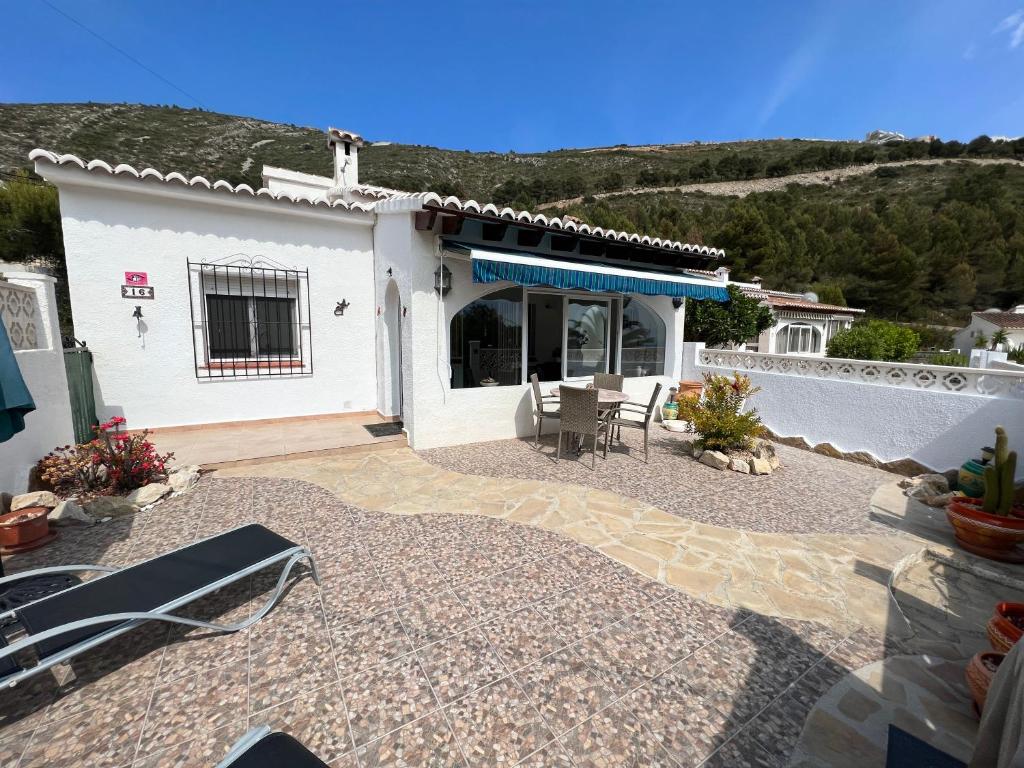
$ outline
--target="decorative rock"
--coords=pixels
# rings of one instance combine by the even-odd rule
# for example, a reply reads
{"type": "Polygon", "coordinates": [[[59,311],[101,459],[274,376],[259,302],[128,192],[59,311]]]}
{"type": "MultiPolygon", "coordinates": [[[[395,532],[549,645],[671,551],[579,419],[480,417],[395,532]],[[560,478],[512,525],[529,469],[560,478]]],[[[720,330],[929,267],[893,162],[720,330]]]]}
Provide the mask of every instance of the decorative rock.
{"type": "Polygon", "coordinates": [[[676,444],[681,452],[688,455],[693,455],[696,449],[696,441],[691,438],[681,438],[676,444]]]}
{"type": "Polygon", "coordinates": [[[764,475],[769,474],[773,471],[771,465],[768,460],[756,458],[752,458],[749,462],[750,473],[757,475],[764,475]]]}
{"type": "Polygon", "coordinates": [[[743,460],[736,458],[731,458],[729,462],[729,469],[740,473],[749,474],[750,470],[749,465],[743,460]]]}
{"type": "Polygon", "coordinates": [[[704,451],[694,445],[693,450],[693,457],[698,460],[702,457],[704,451]]]}
{"type": "Polygon", "coordinates": [[[190,489],[196,485],[200,478],[200,471],[198,465],[183,465],[172,470],[168,477],[168,483],[174,493],[181,493],[190,489]]]}
{"type": "Polygon", "coordinates": [[[928,473],[909,478],[905,478],[899,481],[900,488],[912,488],[927,484],[928,485],[933,485],[944,488],[944,492],[949,490],[949,482],[947,478],[944,474],[932,473],[928,473]]]}
{"type": "Polygon", "coordinates": [[[773,471],[781,467],[781,462],[774,453],[767,459],[772,470],[773,471]]]}
{"type": "Polygon", "coordinates": [[[133,490],[126,498],[128,501],[140,507],[148,506],[158,501],[172,491],[172,486],[160,483],[152,483],[133,490]]]}
{"type": "Polygon", "coordinates": [[[126,497],[112,496],[102,496],[89,501],[85,506],[86,512],[96,518],[111,518],[134,514],[140,510],[139,505],[129,501],[126,497]]]}
{"type": "Polygon", "coordinates": [[[730,460],[728,456],[718,451],[713,451],[709,450],[703,452],[699,460],[703,464],[722,470],[726,469],[730,465],[730,460]]]}
{"type": "Polygon", "coordinates": [[[29,507],[41,506],[51,509],[55,508],[61,502],[52,492],[46,491],[35,491],[12,497],[10,509],[12,512],[29,507]]]}
{"type": "Polygon", "coordinates": [[[48,517],[49,521],[59,526],[81,524],[91,525],[95,522],[93,518],[87,514],[82,506],[74,499],[69,499],[61,501],[48,517]]]}

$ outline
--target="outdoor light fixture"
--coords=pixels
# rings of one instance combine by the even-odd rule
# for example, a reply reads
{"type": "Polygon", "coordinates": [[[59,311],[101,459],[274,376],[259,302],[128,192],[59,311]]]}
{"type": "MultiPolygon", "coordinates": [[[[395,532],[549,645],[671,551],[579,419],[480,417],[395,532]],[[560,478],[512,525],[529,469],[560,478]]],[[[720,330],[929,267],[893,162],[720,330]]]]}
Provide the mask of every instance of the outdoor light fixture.
{"type": "Polygon", "coordinates": [[[434,288],[437,293],[443,297],[447,295],[451,289],[451,271],[446,265],[442,264],[438,268],[434,273],[435,283],[434,288]]]}
{"type": "Polygon", "coordinates": [[[678,310],[683,305],[683,299],[680,297],[672,297],[672,303],[673,307],[678,310]]]}
{"type": "Polygon", "coordinates": [[[336,307],[334,311],[334,315],[339,317],[344,315],[345,310],[351,305],[345,298],[341,302],[337,302],[336,307]]]}

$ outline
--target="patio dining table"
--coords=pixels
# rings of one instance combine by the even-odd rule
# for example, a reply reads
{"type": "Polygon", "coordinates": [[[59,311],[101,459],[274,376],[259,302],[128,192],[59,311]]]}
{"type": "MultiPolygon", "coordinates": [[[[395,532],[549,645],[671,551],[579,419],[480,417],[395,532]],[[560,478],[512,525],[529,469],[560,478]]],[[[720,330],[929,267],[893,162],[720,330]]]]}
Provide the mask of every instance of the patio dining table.
{"type": "MultiPolygon", "coordinates": [[[[629,397],[626,393],[616,390],[598,388],[598,403],[599,411],[605,411],[608,416],[615,410],[614,406],[628,401],[629,397]]],[[[576,438],[576,451],[578,455],[582,453],[583,438],[580,436],[576,438]]],[[[560,396],[561,385],[551,388],[550,393],[555,396],[560,396]]]]}

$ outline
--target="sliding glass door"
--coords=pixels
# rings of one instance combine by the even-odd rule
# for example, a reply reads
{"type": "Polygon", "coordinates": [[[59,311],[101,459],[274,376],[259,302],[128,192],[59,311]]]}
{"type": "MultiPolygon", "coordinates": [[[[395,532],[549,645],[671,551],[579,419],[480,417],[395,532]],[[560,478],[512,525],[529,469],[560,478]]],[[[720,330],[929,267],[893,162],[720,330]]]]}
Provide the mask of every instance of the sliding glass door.
{"type": "Polygon", "coordinates": [[[566,334],[565,379],[589,377],[598,372],[607,373],[610,354],[609,334],[610,320],[610,304],[608,300],[588,299],[567,297],[566,314],[566,334]]]}

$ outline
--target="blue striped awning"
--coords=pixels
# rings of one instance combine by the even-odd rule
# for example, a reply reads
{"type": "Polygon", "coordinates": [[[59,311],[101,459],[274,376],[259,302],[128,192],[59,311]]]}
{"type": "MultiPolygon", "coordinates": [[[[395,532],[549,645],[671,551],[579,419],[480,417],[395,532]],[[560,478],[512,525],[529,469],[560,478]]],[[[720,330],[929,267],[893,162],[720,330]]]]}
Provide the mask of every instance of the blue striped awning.
{"type": "Polygon", "coordinates": [[[528,287],[549,287],[561,289],[692,298],[725,302],[730,299],[724,284],[695,277],[664,273],[650,273],[596,264],[564,262],[540,257],[471,249],[473,283],[511,282],[528,287]]]}

